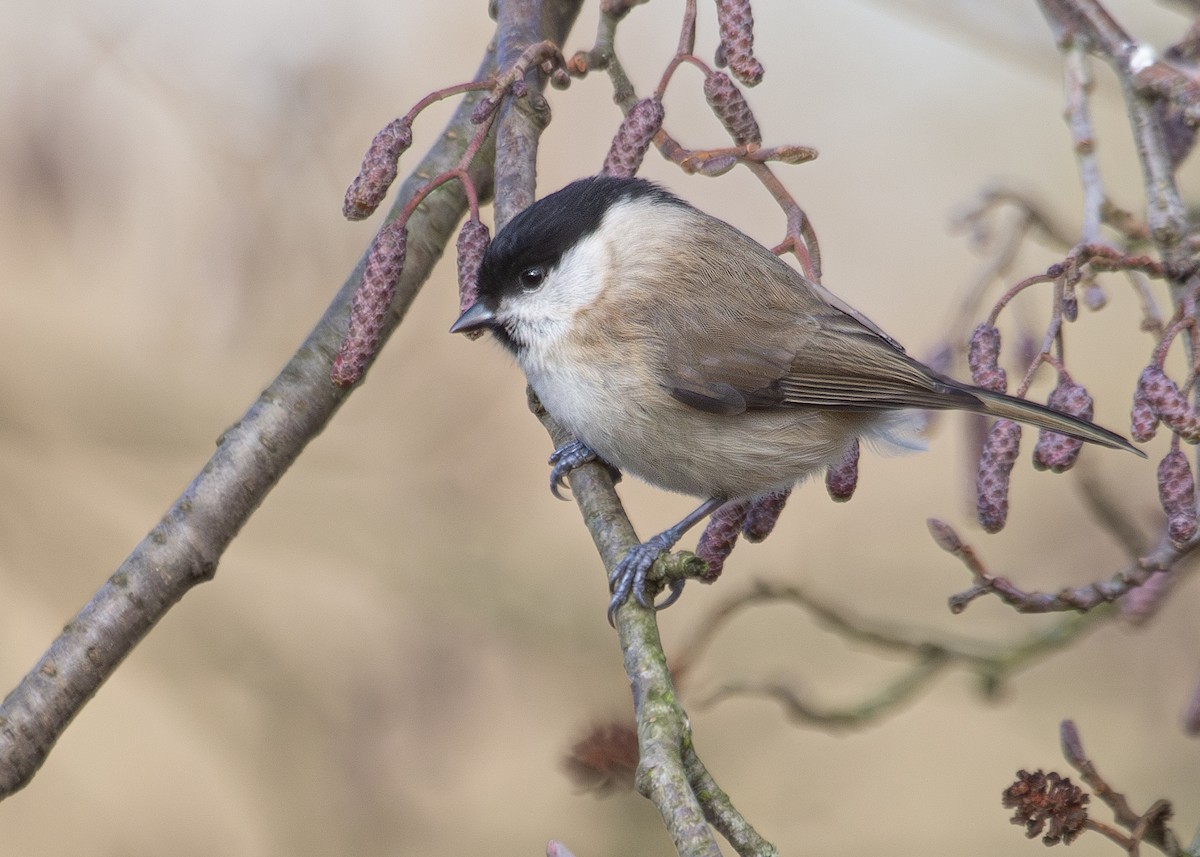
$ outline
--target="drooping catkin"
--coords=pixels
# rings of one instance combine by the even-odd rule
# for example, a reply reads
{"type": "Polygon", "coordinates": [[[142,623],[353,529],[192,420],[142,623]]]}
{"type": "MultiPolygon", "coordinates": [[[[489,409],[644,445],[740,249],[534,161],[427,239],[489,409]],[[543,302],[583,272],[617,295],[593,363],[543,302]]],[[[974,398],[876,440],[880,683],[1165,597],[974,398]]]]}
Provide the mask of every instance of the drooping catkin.
{"type": "Polygon", "coordinates": [[[749,542],[761,542],[771,533],[791,493],[791,488],[772,492],[755,498],[751,503],[742,527],[743,533],[749,542]]]}
{"type": "MultiPolygon", "coordinates": [[[[456,241],[457,265],[460,304],[460,312],[464,311],[474,304],[478,296],[478,277],[485,253],[490,242],[490,234],[486,225],[475,219],[468,219],[463,226],[456,241]]],[[[475,339],[484,334],[482,330],[465,331],[467,338],[475,339]]]]}
{"type": "Polygon", "coordinates": [[[1159,464],[1157,473],[1160,502],[1168,520],[1168,535],[1173,545],[1180,547],[1195,535],[1197,527],[1197,517],[1194,479],[1186,456],[1179,448],[1173,448],[1159,464]]]}
{"type": "Polygon", "coordinates": [[[331,369],[331,380],[340,387],[348,387],[360,380],[368,364],[377,352],[398,279],[403,269],[407,250],[407,227],[398,220],[385,225],[377,235],[369,253],[361,283],[353,299],[348,327],[331,369]]]}
{"type": "Polygon", "coordinates": [[[392,121],[375,136],[365,155],[359,172],[346,192],[342,213],[348,220],[361,220],[370,216],[378,207],[386,195],[398,172],[398,160],[402,153],[410,147],[412,142],[412,125],[405,116],[392,121]]]}
{"type": "Polygon", "coordinates": [[[858,475],[858,466],[860,451],[859,441],[855,439],[838,464],[827,469],[825,478],[827,490],[831,498],[837,502],[845,502],[851,499],[856,488],[858,475]]]}
{"type": "Polygon", "coordinates": [[[697,544],[695,555],[707,563],[706,573],[700,578],[703,582],[710,583],[716,580],[722,572],[724,563],[733,550],[747,516],[749,501],[724,505],[712,514],[697,544]]]}
{"type": "Polygon", "coordinates": [[[1140,442],[1147,442],[1153,438],[1156,432],[1159,420],[1152,407],[1139,388],[1135,394],[1131,412],[1131,435],[1134,440],[1140,442]]]}
{"type": "Polygon", "coordinates": [[[720,39],[724,57],[730,70],[739,81],[748,86],[757,85],[763,79],[764,69],[761,63],[753,56],[753,16],[749,0],[716,0],[720,39]]]}
{"type": "Polygon", "coordinates": [[[761,130],[744,96],[728,75],[718,71],[713,71],[705,78],[704,91],[708,104],[737,145],[761,144],[762,140],[761,130]]]}
{"type": "Polygon", "coordinates": [[[1001,342],[999,330],[993,326],[981,322],[974,330],[968,342],[968,366],[974,381],[978,386],[993,392],[1005,393],[1007,386],[1007,376],[1005,370],[998,365],[998,360],[1001,342]]]}
{"type": "MultiPolygon", "coordinates": [[[[1036,469],[1061,473],[1071,468],[1078,458],[1083,442],[1075,438],[1043,428],[1039,432],[1033,455],[1033,464],[1036,469]]],[[[1046,403],[1051,408],[1087,421],[1092,421],[1094,413],[1094,402],[1083,386],[1064,379],[1052,391],[1046,403]]]]}
{"type": "Polygon", "coordinates": [[[998,419],[992,427],[985,441],[980,461],[977,482],[977,513],[981,526],[989,533],[999,532],[1005,525],[1009,507],[1008,493],[1011,473],[1019,452],[1021,425],[1009,419],[998,419]]]}
{"type": "Polygon", "coordinates": [[[603,174],[627,179],[635,175],[654,136],[661,127],[666,114],[661,101],[651,97],[639,101],[627,114],[615,135],[602,169],[603,174]]]}
{"type": "Polygon", "coordinates": [[[1167,376],[1161,367],[1150,365],[1144,369],[1139,379],[1138,393],[1149,405],[1159,420],[1188,443],[1196,443],[1200,438],[1200,420],[1174,381],[1167,376]]]}

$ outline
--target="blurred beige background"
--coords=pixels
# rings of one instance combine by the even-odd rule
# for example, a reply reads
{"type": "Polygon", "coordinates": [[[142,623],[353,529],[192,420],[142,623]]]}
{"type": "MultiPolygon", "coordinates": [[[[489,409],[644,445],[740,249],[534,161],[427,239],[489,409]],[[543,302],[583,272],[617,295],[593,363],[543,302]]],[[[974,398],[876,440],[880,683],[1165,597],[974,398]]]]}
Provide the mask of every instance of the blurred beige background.
{"type": "MultiPolygon", "coordinates": [[[[653,808],[638,795],[581,795],[560,771],[562,753],[582,729],[630,709],[601,569],[575,510],[546,491],[548,439],[525,409],[522,378],[496,347],[444,334],[456,311],[453,266],[448,258],[367,380],[250,522],[211,581],[181,602],[80,715],[30,786],[0,806],[0,854],[122,855],[538,854],[556,836],[580,854],[674,853],[653,808]]],[[[0,420],[0,686],[10,689],[206,460],[216,439],[282,366],[351,268],[378,222],[343,222],[340,197],[374,131],[433,87],[471,76],[492,29],[483,2],[101,2],[7,3],[0,35],[0,420]]],[[[758,2],[758,52],[769,74],[751,96],[769,141],[813,144],[821,159],[784,175],[821,234],[827,283],[921,355],[936,348],[978,263],[950,215],[994,181],[1031,192],[1073,231],[1080,205],[1052,41],[1032,2],[758,2]]],[[[1172,797],[1185,839],[1200,816],[1197,743],[1181,735],[1181,713],[1200,676],[1200,598],[1191,582],[1147,629],[1110,627],[1020,676],[996,705],[981,702],[970,679],[952,672],[901,713],[854,733],[832,734],[787,723],[774,703],[743,698],[691,713],[702,758],[757,828],[789,854],[1036,854],[998,802],[1017,767],[1061,768],[1056,724],[1073,716],[1100,767],[1137,807],[1172,797]]],[[[1029,587],[1055,588],[1109,576],[1121,563],[1116,543],[1080,510],[1076,479],[1017,469],[1009,530],[985,539],[973,525],[964,488],[962,422],[944,419],[924,455],[865,459],[857,497],[836,507],[817,485],[798,493],[769,543],[739,549],[716,587],[694,587],[662,619],[667,649],[681,642],[714,604],[758,578],[796,582],[863,618],[1003,642],[1048,625],[985,601],[952,618],[944,599],[968,585],[966,573],[929,541],[923,521],[932,514],[955,522],[997,568],[1029,587]]],[[[852,704],[904,666],[843,643],[794,609],[768,608],[736,621],[697,670],[687,702],[740,675],[788,681],[821,704],[852,704]]],[[[1151,348],[1125,284],[1113,281],[1110,306],[1070,329],[1071,365],[1095,394],[1100,421],[1121,428],[1132,385],[1151,348]]],[[[550,95],[556,117],[542,148],[545,191],[598,168],[618,115],[599,76],[550,95]]],[[[782,231],[778,211],[747,177],[688,178],[651,156],[646,173],[772,244],[782,231]]],[[[620,45],[643,92],[671,51],[680,4],[658,0],[627,18],[620,45]]],[[[1096,105],[1101,156],[1114,197],[1136,210],[1142,205],[1124,115],[1106,75],[1096,105]]],[[[1153,460],[1088,451],[1080,468],[1121,495],[1139,524],[1157,525],[1153,480],[1153,460]]],[[[667,101],[670,128],[697,145],[722,139],[701,101],[699,76],[683,70],[667,101]]],[[[693,502],[627,483],[621,490],[643,534],[669,524],[693,502]]],[[[1167,6],[1112,0],[1112,11],[1161,47],[1187,24],[1167,6]]],[[[417,124],[417,150],[435,138],[448,111],[437,109],[417,124]]],[[[588,45],[597,8],[588,4],[567,52],[588,45]]],[[[701,56],[716,45],[711,4],[701,3],[701,56]]],[[[1023,256],[1018,276],[1044,268],[1054,254],[1036,248],[1023,256]]],[[[1084,836],[1073,855],[1112,854],[1112,845],[1084,836]]],[[[1034,323],[1044,308],[1035,298],[1014,312],[1034,323]]]]}

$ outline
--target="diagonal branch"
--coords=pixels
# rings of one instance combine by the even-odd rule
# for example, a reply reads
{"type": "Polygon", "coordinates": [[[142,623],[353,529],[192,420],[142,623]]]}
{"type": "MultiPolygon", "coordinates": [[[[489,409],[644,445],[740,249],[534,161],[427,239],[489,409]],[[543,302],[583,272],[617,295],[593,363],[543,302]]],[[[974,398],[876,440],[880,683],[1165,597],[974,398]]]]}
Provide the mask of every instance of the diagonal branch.
{"type": "MultiPolygon", "coordinates": [[[[344,333],[351,300],[361,281],[365,255],[320,320],[276,378],[233,426],[219,438],[217,451],[150,532],[76,616],[0,706],[0,800],[28,784],[63,731],[131,650],[193,586],[212,579],[223,552],[307,444],[324,428],[348,394],[329,382],[331,362],[344,333]]],[[[409,221],[408,258],[381,337],[386,338],[400,322],[444,250],[466,208],[466,197],[456,183],[434,191],[409,221]]],[[[452,118],[449,129],[430,150],[398,192],[392,215],[402,209],[428,177],[457,165],[472,134],[470,118],[481,93],[469,93],[452,118]]],[[[562,42],[578,10],[580,0],[555,0],[536,10],[547,37],[562,42]]],[[[494,145],[489,144],[472,165],[472,178],[483,193],[490,193],[494,145]]],[[[497,72],[497,50],[489,46],[477,76],[481,81],[497,72]]]]}

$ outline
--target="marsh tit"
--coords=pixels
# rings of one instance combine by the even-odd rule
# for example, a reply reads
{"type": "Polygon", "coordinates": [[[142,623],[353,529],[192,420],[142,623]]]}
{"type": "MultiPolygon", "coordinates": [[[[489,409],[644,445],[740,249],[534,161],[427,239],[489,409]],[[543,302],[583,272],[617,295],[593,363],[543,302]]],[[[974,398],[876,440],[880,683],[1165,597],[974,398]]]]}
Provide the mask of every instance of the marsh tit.
{"type": "Polygon", "coordinates": [[[499,232],[486,251],[480,273],[478,298],[451,327],[453,333],[487,329],[513,354],[543,405],[577,440],[555,451],[551,482],[556,491],[569,469],[596,458],[661,488],[706,499],[703,504],[677,524],[629,551],[612,574],[610,616],[631,594],[647,607],[646,577],[657,556],[671,549],[687,530],[723,504],[782,489],[838,463],[856,438],[885,445],[913,446],[913,410],[950,408],[1017,420],[1103,446],[1135,450],[1126,439],[1093,424],[1028,401],[957,382],[916,361],[866,319],[742,232],[643,179],[597,176],[577,181],[531,205],[499,232]]]}

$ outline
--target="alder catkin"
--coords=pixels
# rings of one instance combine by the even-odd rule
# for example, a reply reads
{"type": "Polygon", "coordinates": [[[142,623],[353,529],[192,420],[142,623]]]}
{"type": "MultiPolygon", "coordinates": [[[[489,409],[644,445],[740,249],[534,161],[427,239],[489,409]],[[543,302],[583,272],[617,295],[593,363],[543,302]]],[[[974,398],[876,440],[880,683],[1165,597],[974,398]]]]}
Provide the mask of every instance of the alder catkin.
{"type": "Polygon", "coordinates": [[[348,387],[360,380],[368,364],[377,352],[396,286],[405,262],[407,246],[407,226],[397,220],[385,225],[377,235],[368,255],[361,283],[353,298],[348,328],[331,368],[331,380],[340,387],[348,387]]]}
{"type": "Polygon", "coordinates": [[[1018,456],[1021,428],[1020,424],[1008,419],[1000,419],[995,422],[985,440],[979,466],[977,481],[977,511],[980,524],[989,534],[998,532],[1005,526],[1009,506],[1008,493],[1011,472],[1018,456]]]}
{"type": "Polygon", "coordinates": [[[860,450],[859,440],[855,439],[838,464],[827,469],[825,478],[827,490],[831,498],[837,502],[845,502],[851,499],[856,488],[858,475],[858,466],[860,450]]]}
{"type": "MultiPolygon", "coordinates": [[[[1040,429],[1033,455],[1033,464],[1036,469],[1061,473],[1071,468],[1078,458],[1083,442],[1075,438],[1046,429],[1040,429]]],[[[1090,422],[1094,415],[1094,402],[1083,386],[1067,380],[1061,380],[1049,396],[1047,403],[1050,408],[1090,422]]]]}
{"type": "Polygon", "coordinates": [[[654,136],[661,127],[665,116],[664,106],[658,99],[651,97],[639,101],[627,114],[615,135],[602,169],[603,174],[627,179],[635,175],[654,136]]]}
{"type": "Polygon", "coordinates": [[[761,63],[753,56],[753,18],[750,0],[716,0],[720,39],[723,55],[731,72],[739,81],[748,86],[757,85],[763,79],[764,69],[761,63]]]}
{"type": "MultiPolygon", "coordinates": [[[[462,313],[476,302],[478,295],[478,279],[484,256],[490,241],[490,233],[486,225],[475,219],[469,219],[464,223],[456,243],[457,267],[460,301],[459,308],[462,313]]],[[[477,339],[483,334],[484,330],[472,330],[463,332],[469,339],[477,339]]]]}
{"type": "Polygon", "coordinates": [[[999,330],[993,326],[981,322],[974,330],[968,342],[968,366],[974,381],[978,386],[993,392],[1005,393],[1007,388],[1007,378],[1005,370],[997,365],[1001,342],[999,330]]]}
{"type": "Polygon", "coordinates": [[[1174,447],[1158,465],[1158,487],[1160,502],[1168,520],[1168,535],[1173,545],[1180,547],[1196,535],[1197,521],[1194,479],[1186,455],[1174,447]]]}
{"type": "Polygon", "coordinates": [[[707,583],[713,582],[720,576],[725,561],[733,550],[747,516],[749,501],[722,506],[712,514],[697,544],[695,555],[707,562],[707,570],[700,580],[707,583]]]}
{"type": "Polygon", "coordinates": [[[791,493],[791,489],[777,490],[758,497],[751,502],[744,522],[741,530],[749,542],[761,542],[771,533],[791,493]]]}
{"type": "Polygon", "coordinates": [[[745,98],[729,76],[719,71],[713,71],[705,78],[704,91],[708,104],[737,145],[761,144],[762,140],[761,130],[745,98]]]}
{"type": "Polygon", "coordinates": [[[1131,435],[1134,440],[1140,442],[1147,442],[1153,438],[1156,433],[1159,420],[1152,407],[1139,389],[1135,394],[1131,412],[1131,435]]]}
{"type": "Polygon", "coordinates": [[[366,152],[359,172],[346,192],[342,213],[348,220],[359,220],[367,218],[374,212],[385,197],[398,172],[398,158],[412,145],[412,127],[407,118],[403,117],[391,122],[376,135],[366,152]]]}
{"type": "Polygon", "coordinates": [[[1174,381],[1167,376],[1160,366],[1150,365],[1144,369],[1139,379],[1138,393],[1147,403],[1160,421],[1186,441],[1193,443],[1200,439],[1200,422],[1187,400],[1174,381]]]}

